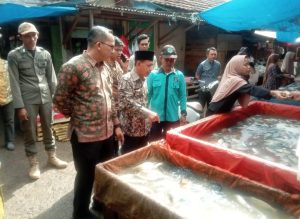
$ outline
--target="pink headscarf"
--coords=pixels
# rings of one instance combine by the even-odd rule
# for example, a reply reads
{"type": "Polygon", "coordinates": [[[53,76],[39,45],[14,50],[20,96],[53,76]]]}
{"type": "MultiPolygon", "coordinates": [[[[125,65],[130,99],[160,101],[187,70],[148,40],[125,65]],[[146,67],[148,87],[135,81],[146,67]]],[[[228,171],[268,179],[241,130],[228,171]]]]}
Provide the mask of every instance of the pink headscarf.
{"type": "MultiPolygon", "coordinates": [[[[247,83],[247,82],[240,74],[245,61],[246,55],[235,55],[227,64],[223,75],[220,83],[213,97],[211,102],[217,102],[223,99],[231,94],[247,83]]],[[[250,95],[246,94],[242,94],[239,99],[239,103],[244,107],[248,105],[250,99],[250,95]]]]}

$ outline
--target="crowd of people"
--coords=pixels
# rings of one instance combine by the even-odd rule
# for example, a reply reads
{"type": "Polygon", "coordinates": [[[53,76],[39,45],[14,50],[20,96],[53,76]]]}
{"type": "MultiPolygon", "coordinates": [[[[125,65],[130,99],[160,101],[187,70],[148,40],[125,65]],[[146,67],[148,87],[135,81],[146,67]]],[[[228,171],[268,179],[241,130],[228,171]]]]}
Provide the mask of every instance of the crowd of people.
{"type": "Polygon", "coordinates": [[[283,92],[278,90],[279,87],[292,83],[294,78],[294,69],[295,53],[290,51],[287,52],[280,68],[278,64],[279,60],[279,54],[273,53],[268,57],[262,87],[250,82],[251,74],[255,74],[254,59],[247,47],[242,47],[238,53],[229,60],[221,77],[220,74],[221,64],[216,60],[217,56],[217,50],[213,47],[211,47],[206,50],[207,59],[200,63],[196,71],[195,76],[198,80],[204,81],[206,85],[216,80],[220,80],[218,87],[213,95],[209,90],[205,91],[200,89],[199,94],[199,100],[203,107],[208,107],[205,116],[220,113],[225,113],[231,111],[237,101],[241,107],[247,107],[251,99],[251,96],[258,98],[269,99],[273,97],[280,99],[291,99],[298,100],[299,95],[297,91],[291,92],[283,92]]]}
{"type": "Polygon", "coordinates": [[[207,115],[210,115],[218,113],[225,113],[231,111],[236,101],[238,101],[241,106],[245,107],[249,104],[250,100],[250,96],[260,97],[261,98],[270,99],[272,96],[278,98],[283,99],[287,98],[282,91],[274,90],[269,90],[260,86],[253,85],[248,83],[247,80],[251,70],[249,58],[245,55],[235,55],[227,64],[225,69],[220,83],[209,105],[207,115]]]}
{"type": "MultiPolygon", "coordinates": [[[[48,155],[48,163],[55,168],[67,168],[67,163],[56,156],[56,146],[51,127],[53,109],[70,118],[69,135],[76,172],[74,188],[73,219],[94,218],[89,208],[102,208],[91,201],[93,183],[96,164],[147,145],[148,142],[164,138],[168,130],[186,123],[187,110],[186,105],[187,98],[185,77],[183,72],[174,67],[178,56],[175,47],[171,45],[166,45],[161,48],[157,59],[153,51],[149,51],[150,39],[145,33],[137,37],[138,50],[129,58],[124,57],[123,53],[124,43],[108,28],[101,26],[93,26],[87,36],[88,47],[82,54],[72,58],[62,66],[57,75],[54,70],[50,53],[42,47],[37,46],[39,34],[37,29],[32,23],[24,22],[18,27],[18,32],[22,45],[11,51],[8,55],[7,61],[1,60],[6,71],[0,71],[1,83],[0,108],[5,126],[5,147],[9,150],[14,150],[14,111],[19,119],[24,136],[25,153],[29,161],[29,177],[35,180],[40,178],[39,162],[37,154],[36,137],[37,116],[42,126],[44,148],[48,155]]],[[[220,83],[213,97],[209,92],[199,92],[199,99],[202,105],[208,108],[207,115],[229,112],[237,101],[245,108],[248,104],[251,96],[266,98],[276,97],[282,99],[287,98],[282,92],[277,90],[280,85],[279,78],[292,78],[288,61],[283,63],[281,70],[278,65],[278,55],[272,53],[268,60],[263,86],[252,85],[247,82],[251,69],[251,58],[246,54],[235,55],[227,64],[221,77],[221,65],[217,58],[217,48],[211,47],[206,50],[207,59],[200,63],[196,71],[195,77],[207,84],[220,79],[220,83]]],[[[300,94],[296,92],[288,94],[289,98],[300,99],[300,94]]],[[[286,57],[294,56],[287,53],[286,57]]]]}
{"type": "Polygon", "coordinates": [[[168,130],[186,122],[186,88],[184,74],[174,67],[177,57],[175,46],[167,45],[162,48],[158,59],[162,66],[158,67],[157,59],[153,51],[148,51],[150,43],[149,38],[146,34],[139,35],[137,40],[139,48],[130,58],[124,58],[123,52],[124,44],[109,28],[101,26],[94,26],[89,32],[87,38],[87,49],[80,55],[73,57],[61,67],[57,75],[54,70],[50,53],[42,47],[37,46],[39,34],[37,28],[31,23],[25,22],[19,25],[18,32],[22,45],[9,52],[7,62],[3,61],[5,70],[1,71],[1,82],[5,83],[5,93],[1,92],[0,100],[5,126],[5,147],[9,150],[14,150],[14,112],[16,112],[24,137],[25,153],[29,161],[29,177],[34,180],[40,179],[39,159],[37,155],[36,136],[37,119],[41,123],[44,147],[48,155],[48,163],[55,168],[67,168],[67,163],[56,156],[56,146],[51,127],[53,110],[58,112],[71,119],[68,133],[70,140],[76,172],[74,187],[73,218],[93,218],[90,208],[102,208],[91,200],[93,183],[96,164],[147,145],[149,141],[163,138],[168,130]]]}

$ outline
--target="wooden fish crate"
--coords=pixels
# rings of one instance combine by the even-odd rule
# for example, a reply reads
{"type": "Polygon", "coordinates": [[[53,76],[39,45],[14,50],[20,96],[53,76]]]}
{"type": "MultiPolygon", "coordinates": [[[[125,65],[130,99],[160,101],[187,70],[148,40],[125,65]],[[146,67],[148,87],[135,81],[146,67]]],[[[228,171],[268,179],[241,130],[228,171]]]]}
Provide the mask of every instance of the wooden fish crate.
{"type": "MultiPolygon", "coordinates": [[[[54,113],[54,117],[52,127],[53,134],[56,140],[62,142],[69,141],[68,134],[69,118],[65,118],[62,114],[58,113],[54,113]]],[[[37,127],[37,133],[36,135],[37,141],[43,141],[43,135],[41,125],[38,118],[37,127]]]]}
{"type": "Polygon", "coordinates": [[[185,78],[186,84],[187,99],[190,100],[197,99],[198,101],[199,96],[198,92],[199,88],[199,82],[196,80],[194,80],[194,77],[187,77],[185,78]]]}
{"type": "Polygon", "coordinates": [[[68,141],[69,139],[67,135],[68,131],[69,122],[64,122],[66,123],[57,123],[52,126],[52,127],[56,140],[61,141],[68,141]]]}
{"type": "MultiPolygon", "coordinates": [[[[237,124],[239,122],[256,115],[263,115],[273,117],[277,117],[279,116],[286,119],[300,120],[300,107],[280,104],[276,104],[259,101],[254,101],[246,108],[241,108],[239,107],[229,113],[210,116],[188,125],[171,130],[167,133],[166,140],[172,149],[184,154],[188,154],[194,158],[205,162],[211,165],[216,166],[231,172],[237,174],[266,185],[292,193],[299,194],[300,192],[300,184],[297,180],[297,170],[284,164],[263,158],[261,155],[255,155],[231,148],[225,148],[205,140],[205,136],[218,132],[222,129],[226,129],[237,124]]],[[[286,141],[287,145],[290,142],[286,141]]]]}

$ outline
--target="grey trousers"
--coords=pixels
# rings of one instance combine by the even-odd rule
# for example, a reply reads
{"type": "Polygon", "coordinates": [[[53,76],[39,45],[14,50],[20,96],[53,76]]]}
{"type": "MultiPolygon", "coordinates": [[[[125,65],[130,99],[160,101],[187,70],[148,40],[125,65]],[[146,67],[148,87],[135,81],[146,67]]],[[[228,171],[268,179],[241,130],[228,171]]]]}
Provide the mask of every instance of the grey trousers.
{"type": "Polygon", "coordinates": [[[51,127],[52,123],[52,103],[50,102],[51,103],[39,104],[25,104],[25,107],[27,111],[29,117],[27,121],[22,121],[21,124],[22,131],[24,132],[24,138],[25,152],[28,157],[37,153],[36,140],[37,115],[41,116],[40,117],[40,121],[43,135],[43,141],[45,148],[45,150],[54,150],[56,149],[54,136],[53,135],[51,127]]]}
{"type": "Polygon", "coordinates": [[[15,108],[14,110],[13,102],[11,102],[5,105],[1,106],[0,107],[0,118],[3,122],[4,128],[5,145],[9,142],[14,142],[15,137],[14,118],[15,113],[14,112],[15,108]]]}

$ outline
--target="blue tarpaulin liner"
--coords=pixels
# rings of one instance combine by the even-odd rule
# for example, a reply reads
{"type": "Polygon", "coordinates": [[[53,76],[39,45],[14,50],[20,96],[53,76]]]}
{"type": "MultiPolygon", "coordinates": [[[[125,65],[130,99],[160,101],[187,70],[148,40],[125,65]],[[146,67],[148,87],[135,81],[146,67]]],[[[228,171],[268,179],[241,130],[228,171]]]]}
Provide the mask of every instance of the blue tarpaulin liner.
{"type": "Polygon", "coordinates": [[[277,31],[277,40],[285,42],[295,42],[295,40],[300,34],[300,0],[232,0],[225,3],[205,11],[199,13],[200,17],[209,23],[213,25],[229,31],[235,31],[259,29],[277,31]]]}
{"type": "Polygon", "coordinates": [[[73,7],[69,7],[49,6],[33,6],[29,7],[17,4],[11,4],[7,3],[9,4],[0,4],[0,24],[2,24],[28,19],[30,19],[42,17],[59,16],[68,14],[72,14],[77,12],[77,9],[73,7]]]}

